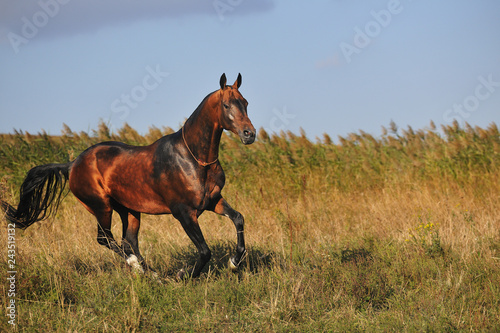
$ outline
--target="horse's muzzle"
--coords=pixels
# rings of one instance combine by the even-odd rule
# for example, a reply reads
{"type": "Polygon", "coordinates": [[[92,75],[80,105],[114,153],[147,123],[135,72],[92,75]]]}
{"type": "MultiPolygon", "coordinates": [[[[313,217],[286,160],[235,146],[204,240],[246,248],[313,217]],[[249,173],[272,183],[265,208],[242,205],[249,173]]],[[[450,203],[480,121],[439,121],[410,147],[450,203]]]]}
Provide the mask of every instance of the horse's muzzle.
{"type": "Polygon", "coordinates": [[[240,138],[243,144],[248,145],[248,144],[252,144],[255,140],[256,136],[255,129],[245,129],[239,133],[240,138]]]}

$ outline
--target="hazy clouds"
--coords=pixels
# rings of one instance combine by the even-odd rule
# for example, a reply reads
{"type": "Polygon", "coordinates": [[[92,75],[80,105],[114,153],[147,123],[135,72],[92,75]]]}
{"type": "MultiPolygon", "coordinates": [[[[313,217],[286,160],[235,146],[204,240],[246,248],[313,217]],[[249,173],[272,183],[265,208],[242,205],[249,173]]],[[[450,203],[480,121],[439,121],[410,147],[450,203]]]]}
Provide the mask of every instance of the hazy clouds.
{"type": "Polygon", "coordinates": [[[36,28],[43,29],[43,33],[39,37],[51,37],[91,32],[110,26],[125,24],[130,24],[136,21],[167,18],[177,18],[193,15],[213,16],[215,20],[223,21],[227,15],[241,16],[270,10],[274,7],[273,0],[137,0],[45,0],[33,1],[3,0],[0,6],[0,36],[3,42],[8,41],[8,35],[13,33],[23,37],[23,28],[25,34],[30,34],[30,23],[36,28]]]}

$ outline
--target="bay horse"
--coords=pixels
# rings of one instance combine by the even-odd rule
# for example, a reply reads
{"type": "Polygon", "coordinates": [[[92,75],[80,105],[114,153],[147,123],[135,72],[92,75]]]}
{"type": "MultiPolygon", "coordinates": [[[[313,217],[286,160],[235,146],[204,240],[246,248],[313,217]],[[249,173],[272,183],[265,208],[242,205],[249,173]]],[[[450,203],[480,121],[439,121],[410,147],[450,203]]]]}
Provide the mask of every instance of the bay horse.
{"type": "MultiPolygon", "coordinates": [[[[206,96],[179,131],[161,138],[149,146],[132,146],[118,142],[103,142],[88,148],[73,161],[65,164],[52,164],[37,166],[29,171],[20,189],[20,200],[17,209],[0,199],[0,204],[8,221],[23,229],[49,216],[57,210],[66,181],[72,193],[97,220],[97,243],[109,248],[125,259],[128,265],[143,272],[151,269],[140,254],[138,241],[141,213],[152,214],[172,214],[179,222],[199,252],[199,257],[190,273],[193,278],[198,276],[211,257],[211,252],[204,238],[197,219],[206,210],[229,217],[235,225],[237,237],[236,254],[229,259],[229,267],[236,271],[245,254],[244,217],[226,202],[221,193],[225,183],[225,175],[218,158],[220,141],[223,130],[228,130],[238,135],[242,143],[246,145],[253,143],[256,137],[256,131],[247,114],[248,103],[238,90],[242,83],[241,73],[233,85],[226,85],[226,76],[222,73],[219,89],[206,96]],[[111,229],[113,210],[118,213],[122,222],[122,241],[120,246],[114,238],[111,229]]],[[[177,276],[182,278],[185,272],[183,268],[177,276]]]]}

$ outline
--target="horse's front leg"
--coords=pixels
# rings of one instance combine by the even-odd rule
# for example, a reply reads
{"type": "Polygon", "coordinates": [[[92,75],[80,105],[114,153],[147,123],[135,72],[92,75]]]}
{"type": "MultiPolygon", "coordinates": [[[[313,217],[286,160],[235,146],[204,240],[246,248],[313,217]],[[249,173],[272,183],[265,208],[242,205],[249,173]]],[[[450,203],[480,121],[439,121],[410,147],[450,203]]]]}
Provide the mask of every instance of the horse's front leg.
{"type": "Polygon", "coordinates": [[[244,219],[242,214],[232,208],[227,202],[224,198],[220,197],[210,209],[211,210],[216,213],[230,218],[234,224],[236,229],[237,235],[237,239],[236,254],[230,258],[229,263],[230,268],[234,271],[237,270],[246,252],[244,236],[244,219]]]}

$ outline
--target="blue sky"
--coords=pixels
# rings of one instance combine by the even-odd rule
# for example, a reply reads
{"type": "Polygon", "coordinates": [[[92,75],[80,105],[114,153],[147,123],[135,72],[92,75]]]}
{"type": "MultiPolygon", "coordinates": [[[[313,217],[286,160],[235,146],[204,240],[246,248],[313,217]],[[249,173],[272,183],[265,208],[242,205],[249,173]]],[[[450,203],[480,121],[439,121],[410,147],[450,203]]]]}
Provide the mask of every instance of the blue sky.
{"type": "Polygon", "coordinates": [[[47,0],[33,1],[3,0],[0,8],[0,133],[11,133],[14,129],[37,133],[43,129],[51,134],[60,134],[64,122],[74,131],[92,131],[102,118],[114,131],[126,122],[143,134],[152,125],[177,129],[207,94],[217,89],[220,75],[225,72],[231,84],[240,72],[243,77],[241,92],[249,102],[248,112],[255,126],[276,132],[281,130],[297,132],[301,126],[312,140],[327,132],[332,138],[361,130],[377,135],[393,119],[399,127],[426,128],[432,119],[437,125],[450,124],[453,119],[484,127],[493,122],[500,124],[500,0],[402,0],[368,1],[332,0],[319,1],[249,0],[108,0],[47,0]]]}

